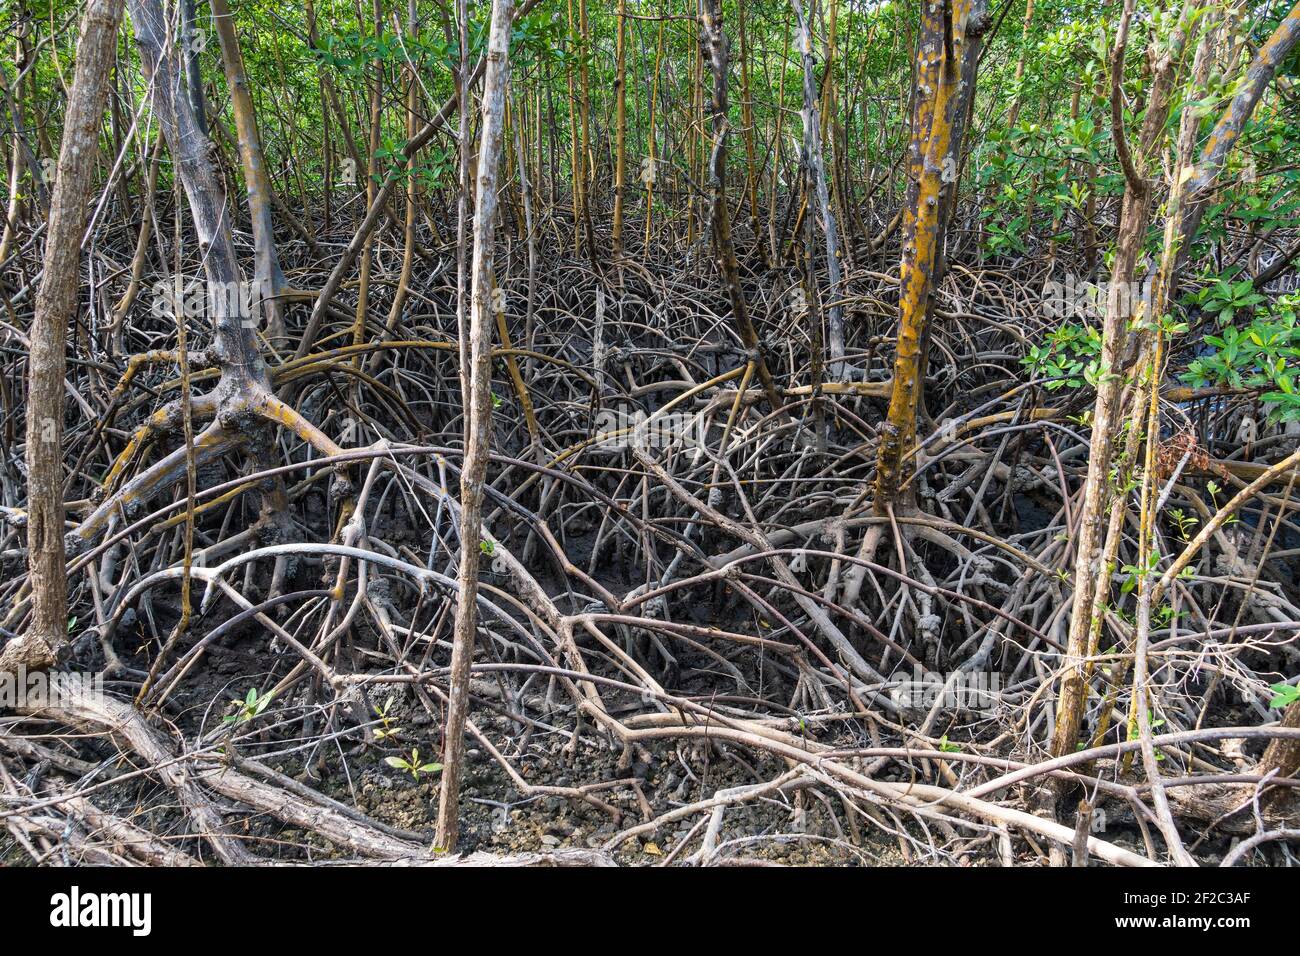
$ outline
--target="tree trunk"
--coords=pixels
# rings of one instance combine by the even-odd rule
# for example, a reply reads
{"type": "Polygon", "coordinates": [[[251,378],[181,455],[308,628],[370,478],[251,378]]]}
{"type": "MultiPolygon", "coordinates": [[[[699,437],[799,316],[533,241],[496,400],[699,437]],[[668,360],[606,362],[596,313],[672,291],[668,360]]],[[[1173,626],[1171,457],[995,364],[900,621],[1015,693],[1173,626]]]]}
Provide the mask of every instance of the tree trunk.
{"type": "Polygon", "coordinates": [[[827,325],[830,377],[836,381],[849,377],[845,362],[843,310],[838,300],[843,296],[841,254],[836,216],[830,202],[822,142],[818,90],[814,69],[811,27],[806,18],[800,0],[792,0],[799,36],[803,75],[803,100],[801,112],[804,132],[802,166],[813,190],[805,196],[809,203],[815,202],[823,229],[830,286],[828,297],[827,325]]]}
{"type": "MultiPolygon", "coordinates": [[[[196,18],[195,0],[181,0],[181,41],[185,71],[186,92],[199,130],[207,137],[208,131],[206,112],[206,99],[200,64],[200,55],[206,44],[206,36],[200,32],[196,32],[195,22],[196,18]]],[[[214,16],[220,16],[213,8],[214,16]]]]}
{"type": "MultiPolygon", "coordinates": [[[[131,19],[149,89],[152,111],[161,128],[188,201],[209,285],[233,289],[243,281],[231,237],[229,213],[225,193],[208,148],[208,140],[200,134],[196,114],[179,87],[180,68],[175,47],[169,44],[167,23],[160,0],[130,0],[131,19]]],[[[250,318],[231,311],[232,297],[228,295],[212,295],[214,334],[213,356],[229,386],[246,391],[253,386],[265,387],[269,379],[261,358],[250,318]]]]}
{"type": "Polygon", "coordinates": [[[435,847],[453,853],[458,841],[458,807],[470,670],[475,646],[482,509],[491,435],[492,285],[498,170],[502,148],[504,116],[509,74],[509,46],[513,0],[493,0],[482,106],[482,136],[477,169],[471,285],[469,421],[464,465],[461,475],[461,549],[458,573],[459,598],[456,609],[453,650],[449,682],[449,701],[435,847]]]}
{"type": "Polygon", "coordinates": [[[622,243],[626,154],[626,83],[625,14],[626,0],[620,0],[617,17],[615,94],[616,100],[615,141],[615,168],[614,201],[612,224],[612,251],[615,261],[622,255],[622,243]]]}
{"type": "Polygon", "coordinates": [[[28,471],[28,557],[32,595],[31,621],[25,633],[0,652],[0,672],[50,667],[67,638],[68,627],[64,532],[63,467],[63,431],[67,327],[76,310],[80,276],[82,236],[87,222],[86,208],[92,194],[92,173],[98,153],[98,138],[113,68],[117,34],[122,16],[123,0],[91,0],[82,23],[49,216],[43,275],[28,336],[30,347],[26,417],[26,459],[28,471]]]}
{"type": "Polygon", "coordinates": [[[1034,0],[1027,0],[1025,15],[1023,21],[1021,38],[1013,82],[1013,99],[1008,113],[1007,124],[1007,129],[1014,129],[1018,120],[1021,98],[1021,84],[1025,73],[1026,55],[1029,48],[1029,38],[1032,26],[1034,14],[1034,0]]]}
{"type": "Polygon", "coordinates": [[[1095,605],[1109,580],[1101,558],[1102,535],[1111,496],[1110,469],[1114,445],[1122,418],[1120,397],[1124,382],[1124,356],[1128,353],[1130,318],[1118,290],[1130,288],[1150,216],[1151,185],[1141,172],[1158,152],[1165,137],[1166,120],[1185,36],[1181,29],[1172,36],[1169,50],[1156,62],[1136,156],[1130,156],[1123,128],[1123,62],[1134,1],[1127,0],[1111,65],[1112,128],[1126,180],[1102,333],[1101,373],[1094,405],[1087,473],[1075,547],[1075,568],[1070,626],[1052,746],[1054,757],[1074,752],[1086,697],[1083,659],[1093,653],[1100,627],[1094,625],[1095,605]]]}
{"type": "Polygon", "coordinates": [[[1300,3],[1296,3],[1254,58],[1236,94],[1215,126],[1203,148],[1194,173],[1186,188],[1188,206],[1183,220],[1178,255],[1178,266],[1186,262],[1200,224],[1209,205],[1208,198],[1229,153],[1235,145],[1262,95],[1274,76],[1278,67],[1300,40],[1300,3]]]}
{"type": "Polygon", "coordinates": [[[247,77],[231,12],[226,0],[210,0],[221,49],[224,68],[230,92],[246,189],[255,250],[255,274],[258,294],[266,313],[268,337],[274,342],[285,338],[282,296],[286,283],[279,261],[273,232],[272,205],[272,188],[267,171],[247,77]]]}
{"type": "Polygon", "coordinates": [[[923,343],[931,282],[937,259],[941,228],[941,210],[946,184],[954,178],[957,159],[952,153],[953,100],[961,82],[961,65],[972,8],[971,0],[959,0],[950,7],[932,3],[923,8],[917,78],[917,103],[912,134],[910,164],[918,178],[906,211],[904,244],[900,273],[900,314],[891,398],[879,445],[874,507],[878,515],[887,514],[899,500],[900,490],[911,467],[905,455],[915,445],[916,417],[922,372],[923,343]]]}
{"type": "Polygon", "coordinates": [[[756,363],[758,378],[773,410],[779,409],[782,404],[773,379],[762,353],[762,346],[749,315],[739,274],[739,267],[730,230],[730,216],[726,196],[726,138],[728,126],[727,78],[729,43],[724,31],[720,0],[703,0],[701,7],[700,51],[703,58],[708,61],[713,79],[710,111],[713,140],[709,171],[712,196],[711,213],[713,242],[719,270],[730,299],[734,320],[743,343],[756,363]]]}

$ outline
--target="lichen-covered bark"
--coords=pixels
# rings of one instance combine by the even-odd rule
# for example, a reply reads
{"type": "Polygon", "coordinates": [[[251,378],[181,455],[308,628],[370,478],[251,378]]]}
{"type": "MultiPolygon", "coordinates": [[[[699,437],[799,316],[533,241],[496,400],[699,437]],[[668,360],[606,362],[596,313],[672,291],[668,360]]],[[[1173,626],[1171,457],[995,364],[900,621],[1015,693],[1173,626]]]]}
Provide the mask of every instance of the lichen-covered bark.
{"type": "Polygon", "coordinates": [[[906,472],[905,453],[915,444],[916,416],[928,299],[938,249],[942,195],[958,158],[952,155],[953,100],[961,82],[960,65],[972,8],[971,0],[957,0],[950,12],[946,4],[932,3],[923,6],[917,70],[917,106],[909,151],[909,165],[917,177],[904,216],[904,243],[900,270],[899,321],[891,398],[886,421],[881,428],[874,503],[877,514],[884,514],[896,503],[906,472]]]}
{"type": "Polygon", "coordinates": [[[1208,207],[1208,198],[1230,152],[1239,139],[1242,131],[1279,66],[1300,40],[1300,3],[1297,3],[1255,55],[1235,95],[1211,132],[1203,147],[1193,175],[1186,185],[1188,205],[1180,233],[1179,263],[1185,262],[1200,224],[1208,207]]]}

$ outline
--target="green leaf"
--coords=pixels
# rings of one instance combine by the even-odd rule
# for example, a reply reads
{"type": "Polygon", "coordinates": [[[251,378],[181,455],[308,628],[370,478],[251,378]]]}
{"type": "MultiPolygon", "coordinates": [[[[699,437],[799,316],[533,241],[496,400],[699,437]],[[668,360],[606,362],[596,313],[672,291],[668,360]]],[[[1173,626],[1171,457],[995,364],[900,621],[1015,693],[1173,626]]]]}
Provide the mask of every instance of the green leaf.
{"type": "Polygon", "coordinates": [[[1273,709],[1283,709],[1300,698],[1300,689],[1287,683],[1280,683],[1270,686],[1274,694],[1268,705],[1273,709]]]}

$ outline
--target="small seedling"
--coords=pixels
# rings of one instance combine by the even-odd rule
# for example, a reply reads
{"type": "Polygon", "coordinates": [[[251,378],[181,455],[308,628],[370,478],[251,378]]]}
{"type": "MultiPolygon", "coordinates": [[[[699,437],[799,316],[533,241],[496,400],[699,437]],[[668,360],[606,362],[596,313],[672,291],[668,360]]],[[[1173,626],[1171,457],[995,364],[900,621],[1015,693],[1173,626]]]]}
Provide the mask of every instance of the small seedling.
{"type": "Polygon", "coordinates": [[[376,713],[380,722],[381,726],[372,729],[376,741],[393,740],[401,733],[402,727],[394,726],[395,720],[390,714],[394,699],[391,695],[381,707],[376,707],[376,713]]]}
{"type": "Polygon", "coordinates": [[[250,688],[243,700],[235,698],[230,701],[237,708],[235,713],[227,715],[223,718],[223,723],[229,724],[242,723],[250,721],[261,714],[269,705],[273,695],[269,693],[261,697],[256,688],[250,688]]]}
{"type": "Polygon", "coordinates": [[[1162,627],[1168,627],[1176,620],[1182,617],[1185,612],[1175,612],[1171,604],[1163,604],[1154,611],[1154,620],[1162,627]]]}
{"type": "MultiPolygon", "coordinates": [[[[1164,718],[1155,718],[1152,710],[1148,708],[1147,717],[1148,724],[1152,731],[1157,730],[1165,724],[1164,718]]],[[[1136,720],[1130,723],[1128,738],[1129,741],[1134,741],[1140,739],[1140,729],[1136,720]]],[[[1161,750],[1156,750],[1155,758],[1158,762],[1165,760],[1165,753],[1161,750]]]]}
{"type": "Polygon", "coordinates": [[[393,768],[409,772],[418,784],[421,774],[438,772],[443,768],[441,763],[421,763],[419,749],[413,748],[409,758],[392,756],[385,758],[385,762],[393,768]]]}
{"type": "Polygon", "coordinates": [[[1194,516],[1186,514],[1182,509],[1174,508],[1169,511],[1169,516],[1173,522],[1177,525],[1179,536],[1185,540],[1190,540],[1190,532],[1200,521],[1194,516]]]}
{"type": "MultiPolygon", "coordinates": [[[[1217,498],[1219,492],[1223,490],[1215,481],[1211,480],[1206,483],[1206,489],[1216,510],[1220,508],[1217,498]]],[[[1222,522],[1225,526],[1237,523],[1240,519],[1235,515],[1230,515],[1222,522]]]]}

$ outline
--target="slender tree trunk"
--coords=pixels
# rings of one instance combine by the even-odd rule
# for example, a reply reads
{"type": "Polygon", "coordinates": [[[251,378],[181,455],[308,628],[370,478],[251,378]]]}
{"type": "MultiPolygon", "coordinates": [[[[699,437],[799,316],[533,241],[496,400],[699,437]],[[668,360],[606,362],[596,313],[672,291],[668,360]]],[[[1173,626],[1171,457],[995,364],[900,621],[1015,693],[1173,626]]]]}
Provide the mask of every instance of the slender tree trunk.
{"type": "Polygon", "coordinates": [[[570,157],[570,171],[573,220],[573,239],[575,256],[581,253],[581,242],[580,221],[583,214],[583,186],[584,178],[581,171],[586,165],[581,156],[580,124],[573,50],[579,45],[573,15],[573,0],[567,0],[567,24],[565,65],[569,107],[570,157]]]}
{"type": "MultiPolygon", "coordinates": [[[[468,208],[471,193],[470,126],[471,109],[468,98],[469,81],[468,20],[468,0],[456,0],[457,43],[459,62],[457,73],[457,85],[459,106],[457,223],[456,244],[457,282],[456,300],[460,383],[464,408],[469,409],[470,339],[468,305],[466,299],[468,276],[467,250],[468,208]]],[[[469,423],[466,419],[465,432],[468,437],[469,423]]]]}
{"type": "Polygon", "coordinates": [[[1170,46],[1156,63],[1136,155],[1130,155],[1124,130],[1122,85],[1125,49],[1135,0],[1127,0],[1119,27],[1111,67],[1112,131],[1126,180],[1102,332],[1101,374],[1094,405],[1088,462],[1076,542],[1071,618],[1052,746],[1054,757],[1074,752],[1086,698],[1084,659],[1094,653],[1100,630],[1096,607],[1109,578],[1101,560],[1102,536],[1113,490],[1110,480],[1111,462],[1121,415],[1121,393],[1124,383],[1124,356],[1128,352],[1130,316],[1117,290],[1130,288],[1150,216],[1151,185],[1141,172],[1158,152],[1163,141],[1172,92],[1185,35],[1180,27],[1171,38],[1170,46]]]}
{"type": "Polygon", "coordinates": [[[504,117],[509,75],[509,46],[513,0],[493,0],[482,105],[482,131],[476,182],[471,290],[469,423],[464,466],[461,475],[461,548],[458,575],[459,596],[455,616],[453,652],[449,680],[449,700],[435,846],[450,853],[455,850],[458,839],[458,812],[470,668],[475,647],[482,508],[491,434],[491,358],[493,321],[492,286],[498,169],[502,148],[504,117]]]}
{"type": "MultiPolygon", "coordinates": [[[[207,139],[199,134],[197,117],[190,102],[179,90],[180,65],[174,46],[169,41],[169,32],[161,0],[130,0],[131,21],[150,93],[150,106],[167,142],[176,174],[183,186],[191,213],[207,280],[211,287],[237,288],[242,279],[231,235],[229,209],[218,172],[213,165],[207,139]]],[[[255,388],[265,389],[269,380],[249,317],[230,311],[231,296],[218,294],[211,299],[215,304],[213,357],[231,388],[249,394],[255,388]]]]}
{"type": "MultiPolygon", "coordinates": [[[[1155,529],[1159,508],[1160,480],[1156,466],[1160,427],[1159,388],[1164,374],[1165,336],[1161,318],[1164,314],[1185,208],[1183,201],[1198,125],[1194,110],[1182,112],[1173,165],[1173,175],[1165,207],[1167,216],[1160,262],[1151,286],[1148,323],[1157,327],[1146,334],[1139,366],[1146,365],[1149,371],[1146,383],[1135,390],[1134,432],[1142,435],[1145,445],[1139,497],[1140,503],[1137,554],[1138,567],[1149,567],[1155,552],[1155,529]]],[[[1152,574],[1138,577],[1135,629],[1133,644],[1133,688],[1131,716],[1127,736],[1139,738],[1144,771],[1150,784],[1158,825],[1177,865],[1196,866],[1183,845],[1161,781],[1157,755],[1151,740],[1152,732],[1148,657],[1156,581],[1152,574]]],[[[1203,29],[1194,59],[1192,90],[1205,89],[1215,30],[1203,29]]]]}
{"type": "Polygon", "coordinates": [[[1027,0],[1026,7],[1013,82],[1013,96],[1007,119],[1007,125],[1008,129],[1014,129],[1017,123],[1020,109],[1021,95],[1021,84],[1025,73],[1026,57],[1029,47],[1029,37],[1033,22],[1035,5],[1034,0],[1027,0]]]}
{"type": "Polygon", "coordinates": [[[626,0],[619,0],[616,40],[616,68],[615,87],[616,107],[615,130],[615,175],[612,232],[612,251],[616,261],[622,254],[622,243],[626,157],[626,73],[625,24],[626,0]]]}
{"type": "Polygon", "coordinates": [[[773,411],[781,407],[780,397],[763,355],[761,344],[748,312],[739,273],[739,268],[730,231],[730,216],[726,196],[726,139],[728,127],[727,75],[729,51],[729,43],[723,28],[721,0],[701,0],[700,56],[708,62],[713,80],[710,112],[713,141],[709,166],[712,194],[711,214],[713,242],[719,270],[730,299],[734,320],[743,343],[756,361],[758,377],[773,411]]]}
{"type": "Polygon", "coordinates": [[[206,136],[208,132],[206,112],[206,99],[201,70],[200,55],[206,44],[206,35],[196,28],[195,0],[181,0],[181,42],[186,74],[186,90],[198,129],[206,136]]]}
{"type": "MultiPolygon", "coordinates": [[[[115,307],[110,327],[110,347],[113,354],[119,357],[123,356],[122,329],[126,316],[139,293],[145,264],[148,258],[148,247],[154,223],[154,203],[162,151],[163,138],[159,135],[155,140],[145,179],[145,187],[142,199],[142,212],[140,229],[132,262],[131,276],[127,291],[115,307]]],[[[146,155],[142,148],[141,155],[146,155]]]]}
{"type": "MultiPolygon", "coordinates": [[[[0,263],[8,258],[8,251],[17,226],[21,204],[19,187],[25,164],[26,143],[22,115],[22,91],[21,84],[7,99],[10,103],[14,128],[12,152],[10,159],[10,174],[7,210],[0,240],[0,263]]],[[[19,22],[15,45],[15,71],[20,77],[27,67],[29,53],[26,38],[29,23],[24,6],[20,3],[17,10],[19,22]]],[[[0,73],[0,85],[4,85],[4,77],[0,73]]]]}
{"type": "Polygon", "coordinates": [[[739,48],[741,64],[741,110],[742,138],[745,150],[746,172],[745,190],[748,203],[752,240],[758,248],[762,246],[758,204],[758,185],[759,171],[757,167],[754,134],[753,100],[751,86],[751,73],[745,0],[737,0],[739,48]]]}
{"type": "Polygon", "coordinates": [[[813,190],[806,193],[806,202],[815,202],[823,230],[830,287],[828,294],[830,302],[826,312],[830,378],[837,380],[846,378],[843,310],[838,300],[843,296],[841,254],[836,216],[830,201],[822,142],[818,89],[815,75],[811,28],[803,10],[801,0],[792,0],[799,35],[803,74],[803,103],[801,112],[804,134],[802,164],[813,190]]]}
{"type": "MultiPolygon", "coordinates": [[[[406,181],[402,263],[397,286],[380,341],[391,340],[401,323],[401,317],[408,297],[414,260],[414,254],[418,183],[417,176],[409,175],[406,181]]],[[[409,62],[405,71],[406,135],[408,140],[415,135],[417,128],[417,110],[419,86],[415,65],[409,62]]],[[[417,37],[416,0],[408,0],[407,25],[408,36],[413,43],[417,37]]],[[[383,352],[374,352],[366,364],[366,372],[373,375],[383,362],[383,352]]]]}
{"type": "MultiPolygon", "coordinates": [[[[780,259],[783,240],[777,226],[777,209],[782,161],[782,139],[784,128],[784,109],[777,109],[774,121],[773,140],[768,202],[768,211],[769,267],[774,268],[780,259]]],[[[777,104],[784,104],[786,72],[783,68],[778,81],[777,104]]],[[[789,55],[790,32],[788,26],[784,31],[784,46],[782,54],[783,62],[789,55]]]]}
{"type": "MultiPolygon", "coordinates": [[[[950,97],[947,105],[950,147],[940,169],[941,189],[934,264],[929,284],[931,291],[942,283],[948,271],[946,243],[951,221],[956,209],[965,151],[964,140],[974,102],[984,32],[992,25],[987,13],[987,0],[972,0],[964,33],[964,41],[958,43],[959,49],[955,54],[960,62],[960,77],[956,93],[950,97]]],[[[927,291],[926,310],[918,368],[924,371],[928,366],[934,324],[934,296],[927,291]]],[[[922,373],[919,377],[915,399],[917,417],[925,413],[925,377],[922,373]]]]}
{"type": "Polygon", "coordinates": [[[645,207],[645,222],[643,246],[643,258],[649,255],[652,238],[652,227],[654,215],[654,188],[658,167],[656,124],[656,112],[659,93],[659,76],[664,44],[664,21],[660,20],[658,27],[654,70],[650,84],[648,112],[647,147],[647,155],[642,174],[642,180],[646,190],[645,207]]]}
{"type": "Polygon", "coordinates": [[[81,246],[92,189],[92,174],[99,151],[98,141],[114,59],[117,33],[122,17],[123,0],[90,0],[81,24],[73,82],[69,98],[49,216],[43,274],[28,335],[30,344],[26,416],[26,459],[28,471],[28,557],[32,595],[31,621],[24,635],[6,645],[0,656],[0,672],[50,667],[67,639],[68,627],[64,532],[63,467],[63,430],[67,325],[75,314],[80,283],[81,246]]]}
{"type": "Polygon", "coordinates": [[[255,250],[255,276],[262,305],[265,310],[268,337],[274,341],[284,340],[286,333],[284,324],[282,295],[286,284],[279,260],[274,236],[272,212],[272,188],[266,166],[247,77],[231,12],[226,0],[210,0],[232,104],[246,189],[255,250]]]}
{"type": "MultiPolygon", "coordinates": [[[[379,186],[378,164],[382,125],[384,68],[382,60],[377,60],[374,66],[370,90],[368,153],[366,169],[366,201],[368,209],[375,201],[379,186]]],[[[366,321],[369,311],[369,286],[373,257],[373,242],[367,241],[362,246],[357,304],[354,316],[353,344],[360,345],[366,340],[366,321]]],[[[379,0],[374,0],[372,9],[374,38],[377,43],[381,39],[384,25],[379,0]]],[[[354,366],[359,368],[362,360],[359,355],[354,358],[354,366]]],[[[360,21],[360,10],[358,6],[358,21],[360,21]]]]}
{"type": "Polygon", "coordinates": [[[581,55],[579,62],[581,133],[581,173],[583,180],[583,219],[582,226],[585,236],[588,260],[597,275],[603,274],[596,246],[591,197],[595,189],[595,173],[594,154],[592,146],[590,80],[589,60],[593,47],[590,33],[587,0],[578,0],[579,31],[581,40],[581,55]]]}
{"type": "Polygon", "coordinates": [[[1216,124],[1203,148],[1194,173],[1187,185],[1187,210],[1182,223],[1178,253],[1179,268],[1187,261],[1196,233],[1208,207],[1208,198],[1230,152],[1279,66],[1300,41],[1300,3],[1296,3],[1267,41],[1259,50],[1248,68],[1244,79],[1226,110],[1216,124]]]}

